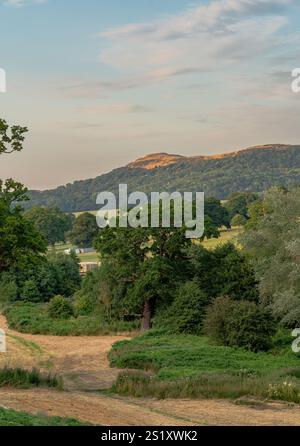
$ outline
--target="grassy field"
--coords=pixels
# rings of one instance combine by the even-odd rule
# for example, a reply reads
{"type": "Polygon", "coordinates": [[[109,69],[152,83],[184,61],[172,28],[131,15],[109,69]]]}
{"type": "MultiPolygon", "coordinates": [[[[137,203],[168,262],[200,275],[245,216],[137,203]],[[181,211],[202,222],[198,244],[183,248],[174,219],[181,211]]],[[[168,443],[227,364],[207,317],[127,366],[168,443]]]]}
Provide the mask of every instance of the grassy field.
{"type": "Polygon", "coordinates": [[[82,423],[74,419],[63,418],[57,417],[49,417],[40,415],[38,416],[22,412],[18,412],[13,410],[8,409],[0,408],[0,426],[83,426],[89,423],[82,423]]]}
{"type": "Polygon", "coordinates": [[[237,246],[237,238],[241,232],[242,228],[234,228],[230,229],[224,229],[220,231],[220,237],[216,239],[216,238],[205,240],[202,243],[205,248],[209,249],[213,249],[218,246],[230,241],[236,244],[237,246]]]}
{"type": "MultiPolygon", "coordinates": [[[[96,252],[92,252],[94,253],[78,254],[78,258],[80,259],[80,262],[99,262],[99,254],[96,252]]],[[[58,253],[63,253],[65,250],[73,248],[73,245],[71,244],[56,244],[55,247],[55,251],[58,253]]]]}
{"type": "Polygon", "coordinates": [[[272,352],[266,353],[255,353],[240,349],[214,345],[205,337],[182,335],[172,335],[153,330],[130,341],[125,341],[115,344],[110,354],[110,359],[112,366],[129,369],[139,369],[151,373],[147,374],[126,373],[120,376],[113,388],[116,392],[135,396],[180,397],[204,396],[209,397],[236,397],[248,394],[258,396],[274,398],[283,385],[284,399],[289,401],[300,402],[300,356],[293,353],[290,346],[292,341],[287,334],[276,339],[272,352]],[[284,388],[285,382],[289,384],[288,389],[293,392],[293,396],[285,395],[284,388]]]}
{"type": "Polygon", "coordinates": [[[65,320],[53,319],[48,316],[47,311],[47,306],[44,304],[38,304],[24,303],[20,302],[9,307],[4,311],[8,321],[9,327],[14,329],[22,333],[41,334],[49,334],[61,336],[102,335],[130,332],[137,329],[138,322],[113,321],[109,323],[104,321],[100,315],[96,315],[75,317],[65,320]]]}

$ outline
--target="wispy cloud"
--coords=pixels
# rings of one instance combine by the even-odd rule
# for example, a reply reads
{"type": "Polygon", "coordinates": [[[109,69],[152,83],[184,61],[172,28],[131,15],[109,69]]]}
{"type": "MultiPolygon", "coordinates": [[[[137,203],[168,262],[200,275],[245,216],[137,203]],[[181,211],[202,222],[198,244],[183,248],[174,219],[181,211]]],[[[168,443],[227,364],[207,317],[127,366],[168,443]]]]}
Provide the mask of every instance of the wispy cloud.
{"type": "Polygon", "coordinates": [[[147,107],[141,105],[121,103],[119,104],[99,104],[94,106],[86,107],[81,108],[81,111],[88,113],[96,114],[119,113],[140,113],[149,112],[151,109],[147,107]]]}
{"type": "Polygon", "coordinates": [[[201,70],[195,67],[179,67],[175,68],[163,67],[138,75],[134,75],[130,77],[126,77],[111,81],[71,81],[60,87],[69,97],[103,97],[108,91],[118,91],[132,89],[152,85],[167,79],[174,78],[190,74],[199,73],[201,70]]]}
{"type": "Polygon", "coordinates": [[[268,50],[279,44],[277,33],[288,23],[284,12],[295,0],[213,0],[208,4],[196,6],[187,10],[180,14],[147,23],[128,24],[117,28],[112,28],[101,33],[101,37],[107,39],[110,44],[100,55],[102,62],[116,67],[141,71],[141,67],[165,66],[174,67],[187,67],[192,66],[199,69],[209,69],[225,64],[266,54],[268,50]]]}
{"type": "Polygon", "coordinates": [[[6,0],[2,2],[4,5],[13,7],[18,8],[19,8],[30,5],[37,4],[42,4],[47,2],[47,0],[6,0]]]}

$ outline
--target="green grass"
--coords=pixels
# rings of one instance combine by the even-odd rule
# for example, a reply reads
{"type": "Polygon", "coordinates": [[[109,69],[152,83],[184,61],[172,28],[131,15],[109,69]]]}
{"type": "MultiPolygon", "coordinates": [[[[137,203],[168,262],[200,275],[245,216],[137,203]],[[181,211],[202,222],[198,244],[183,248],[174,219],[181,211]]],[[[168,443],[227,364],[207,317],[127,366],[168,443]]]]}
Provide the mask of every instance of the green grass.
{"type": "Polygon", "coordinates": [[[41,304],[23,303],[20,302],[7,307],[4,313],[7,318],[10,327],[22,333],[41,334],[47,334],[61,336],[67,336],[71,335],[75,336],[86,335],[105,335],[128,332],[135,330],[138,326],[138,322],[115,321],[105,322],[100,316],[96,315],[75,317],[65,320],[52,319],[48,315],[46,309],[46,305],[41,304]]]}
{"type": "Polygon", "coordinates": [[[45,375],[40,373],[37,369],[28,370],[20,368],[12,368],[6,367],[0,370],[0,387],[28,388],[33,387],[47,387],[56,388],[62,390],[63,386],[62,379],[50,373],[45,375]]]}
{"type": "Polygon", "coordinates": [[[0,426],[81,426],[88,425],[88,423],[81,422],[77,420],[69,418],[51,417],[40,415],[34,415],[9,409],[0,408],[0,426]]]}
{"type": "MultiPolygon", "coordinates": [[[[288,379],[290,384],[289,389],[296,390],[293,394],[293,398],[285,395],[286,400],[300,402],[300,357],[291,351],[290,346],[278,347],[268,353],[255,353],[241,349],[221,346],[211,344],[207,338],[187,335],[169,335],[162,332],[153,330],[130,341],[117,342],[110,353],[111,365],[120,368],[145,370],[151,373],[126,373],[118,378],[112,390],[118,393],[137,396],[180,397],[210,396],[215,397],[236,397],[248,394],[265,397],[275,397],[276,391],[271,391],[269,385],[281,386],[288,379]]],[[[282,393],[287,390],[283,388],[282,393]]]]}
{"type": "Polygon", "coordinates": [[[20,344],[24,346],[30,350],[34,353],[38,354],[42,354],[43,352],[43,350],[39,345],[32,341],[27,340],[19,336],[9,334],[6,335],[20,344]]]}

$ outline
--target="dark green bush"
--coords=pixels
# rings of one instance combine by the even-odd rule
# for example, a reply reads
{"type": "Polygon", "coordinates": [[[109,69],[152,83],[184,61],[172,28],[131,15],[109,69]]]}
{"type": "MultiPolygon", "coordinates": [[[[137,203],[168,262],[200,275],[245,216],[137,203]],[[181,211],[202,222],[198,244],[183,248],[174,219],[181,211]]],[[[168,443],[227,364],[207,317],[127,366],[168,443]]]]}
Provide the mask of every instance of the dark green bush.
{"type": "Polygon", "coordinates": [[[207,308],[206,315],[204,321],[203,332],[214,341],[223,345],[227,345],[227,328],[226,323],[229,315],[232,309],[234,302],[230,298],[226,296],[222,296],[215,299],[213,303],[207,308]]]}
{"type": "Polygon", "coordinates": [[[190,281],[179,287],[174,300],[166,315],[166,319],[159,324],[165,327],[169,327],[174,333],[196,334],[200,334],[202,329],[202,324],[206,308],[209,302],[206,293],[199,288],[196,282],[190,281]]]}
{"type": "Polygon", "coordinates": [[[47,308],[49,316],[54,319],[67,319],[74,315],[74,311],[71,302],[67,299],[62,296],[58,295],[59,296],[54,296],[50,301],[47,308]]]}
{"type": "Polygon", "coordinates": [[[272,337],[275,333],[276,327],[270,312],[264,307],[253,302],[244,301],[234,302],[231,312],[228,315],[226,323],[227,343],[230,346],[244,347],[255,352],[268,350],[272,344],[272,337]]]}
{"type": "Polygon", "coordinates": [[[276,326],[270,312],[264,307],[253,302],[245,301],[234,301],[227,297],[221,297],[216,299],[212,305],[208,309],[204,324],[204,332],[215,341],[227,346],[236,347],[242,347],[255,352],[268,350],[272,344],[272,336],[275,334],[276,326]]]}

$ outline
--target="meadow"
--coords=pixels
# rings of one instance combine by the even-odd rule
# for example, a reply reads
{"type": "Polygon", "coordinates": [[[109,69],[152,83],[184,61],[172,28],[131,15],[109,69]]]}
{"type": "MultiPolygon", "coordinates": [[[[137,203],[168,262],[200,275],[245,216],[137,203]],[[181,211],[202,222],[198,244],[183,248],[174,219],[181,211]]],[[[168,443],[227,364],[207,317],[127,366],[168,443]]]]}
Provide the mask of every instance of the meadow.
{"type": "Polygon", "coordinates": [[[273,349],[267,353],[265,352],[256,353],[239,348],[234,348],[216,345],[203,336],[181,335],[169,334],[159,330],[153,330],[129,341],[122,341],[115,344],[110,354],[110,361],[112,366],[131,370],[120,375],[112,389],[116,393],[141,397],[149,396],[161,398],[169,397],[180,398],[192,397],[225,398],[237,398],[243,396],[251,396],[289,401],[300,403],[300,357],[293,353],[290,346],[292,338],[288,332],[279,332],[273,340],[273,349]]]}

